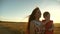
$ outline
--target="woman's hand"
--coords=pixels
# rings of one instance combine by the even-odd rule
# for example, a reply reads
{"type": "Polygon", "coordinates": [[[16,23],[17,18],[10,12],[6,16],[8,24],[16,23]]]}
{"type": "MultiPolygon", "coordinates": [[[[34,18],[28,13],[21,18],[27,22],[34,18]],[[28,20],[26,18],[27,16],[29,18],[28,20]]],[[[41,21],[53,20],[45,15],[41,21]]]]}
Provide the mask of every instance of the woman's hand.
{"type": "Polygon", "coordinates": [[[47,20],[42,24],[44,25],[50,21],[51,20],[47,20]]]}

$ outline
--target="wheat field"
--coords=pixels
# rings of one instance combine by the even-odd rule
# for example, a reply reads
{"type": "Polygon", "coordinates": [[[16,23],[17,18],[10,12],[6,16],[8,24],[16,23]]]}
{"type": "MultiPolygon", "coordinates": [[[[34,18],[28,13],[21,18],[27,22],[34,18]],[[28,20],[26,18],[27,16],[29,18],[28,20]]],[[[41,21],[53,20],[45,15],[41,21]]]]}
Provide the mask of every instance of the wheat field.
{"type": "MultiPolygon", "coordinates": [[[[4,22],[0,21],[0,34],[26,34],[27,24],[27,22],[6,22],[2,21],[4,22]]],[[[54,34],[60,34],[60,23],[55,23],[54,26],[54,34]]]]}

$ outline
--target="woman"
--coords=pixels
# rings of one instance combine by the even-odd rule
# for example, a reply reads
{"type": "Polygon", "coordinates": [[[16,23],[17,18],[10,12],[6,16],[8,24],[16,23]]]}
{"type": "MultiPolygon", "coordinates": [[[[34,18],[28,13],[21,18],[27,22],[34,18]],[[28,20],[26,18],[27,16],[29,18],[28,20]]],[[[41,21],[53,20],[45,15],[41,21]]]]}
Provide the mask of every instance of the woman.
{"type": "Polygon", "coordinates": [[[42,32],[42,24],[40,20],[39,19],[41,16],[41,12],[37,6],[33,11],[31,15],[29,16],[28,27],[28,34],[41,34],[42,32]]]}

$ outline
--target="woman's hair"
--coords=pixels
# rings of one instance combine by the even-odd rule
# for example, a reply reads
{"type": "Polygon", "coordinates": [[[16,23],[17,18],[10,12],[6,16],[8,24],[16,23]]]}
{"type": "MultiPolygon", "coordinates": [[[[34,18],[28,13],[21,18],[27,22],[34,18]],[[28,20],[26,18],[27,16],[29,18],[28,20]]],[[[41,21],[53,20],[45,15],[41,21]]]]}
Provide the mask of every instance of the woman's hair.
{"type": "Polygon", "coordinates": [[[44,12],[43,15],[44,19],[49,13],[50,16],[50,13],[48,12],[44,12]]]}
{"type": "Polygon", "coordinates": [[[33,10],[33,11],[31,15],[29,16],[28,25],[28,31],[30,28],[30,22],[33,20],[35,20],[35,15],[38,9],[39,11],[39,8],[37,7],[33,10]]]}

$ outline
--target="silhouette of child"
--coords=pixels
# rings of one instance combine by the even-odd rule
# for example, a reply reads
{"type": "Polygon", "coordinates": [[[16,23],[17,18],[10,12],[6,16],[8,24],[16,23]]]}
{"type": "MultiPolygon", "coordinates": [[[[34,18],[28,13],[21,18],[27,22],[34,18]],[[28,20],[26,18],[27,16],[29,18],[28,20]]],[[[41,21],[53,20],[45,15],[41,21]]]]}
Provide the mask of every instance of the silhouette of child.
{"type": "Polygon", "coordinates": [[[45,20],[42,20],[43,23],[45,27],[45,34],[53,34],[54,27],[53,22],[54,21],[50,20],[50,13],[48,12],[44,12],[43,16],[45,20]]]}

